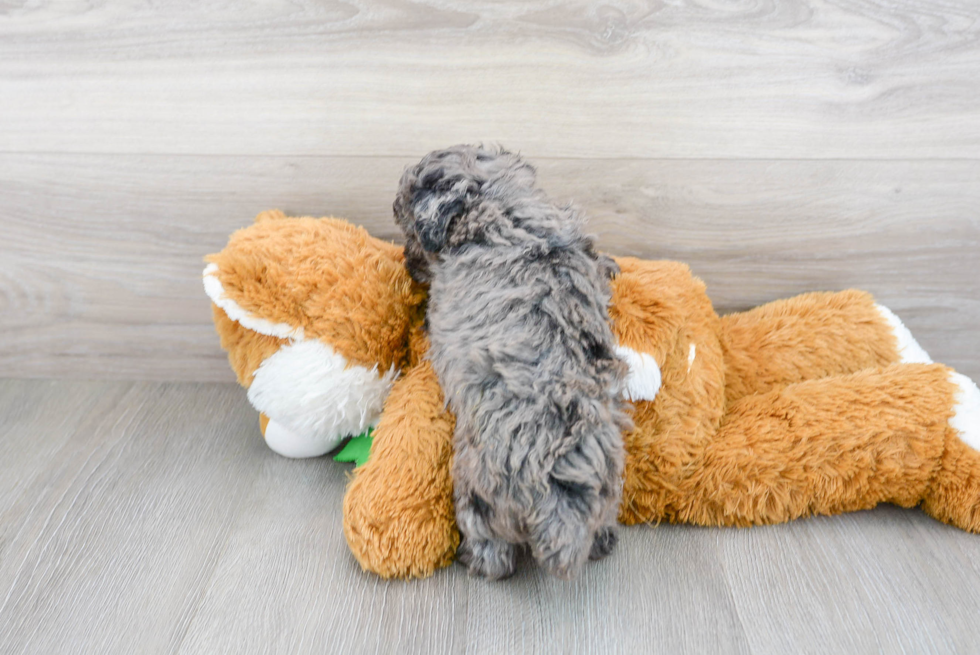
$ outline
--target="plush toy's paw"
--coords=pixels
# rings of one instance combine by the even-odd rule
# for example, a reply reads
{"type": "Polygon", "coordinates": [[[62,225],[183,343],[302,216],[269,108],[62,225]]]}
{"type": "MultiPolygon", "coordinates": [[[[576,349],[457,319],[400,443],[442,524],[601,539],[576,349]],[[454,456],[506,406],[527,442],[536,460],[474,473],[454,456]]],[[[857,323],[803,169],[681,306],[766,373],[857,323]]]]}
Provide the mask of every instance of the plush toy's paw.
{"type": "Polygon", "coordinates": [[[589,560],[599,560],[611,554],[618,542],[618,535],[614,527],[605,527],[599,529],[595,534],[591,549],[589,556],[589,560]]]}
{"type": "Polygon", "coordinates": [[[980,533],[980,390],[972,380],[958,373],[950,372],[947,379],[952,386],[952,415],[949,420],[945,445],[938,470],[924,499],[922,507],[929,514],[940,520],[971,532],[980,533]]]}
{"type": "Polygon", "coordinates": [[[482,577],[492,580],[500,580],[512,576],[516,570],[516,547],[512,544],[497,540],[478,540],[464,539],[457,552],[458,560],[467,567],[470,575],[482,577]]]}
{"type": "Polygon", "coordinates": [[[320,440],[301,435],[291,430],[287,427],[275,421],[269,420],[265,430],[265,440],[270,449],[280,455],[290,458],[309,458],[322,456],[337,447],[340,440],[320,440]]]}
{"type": "Polygon", "coordinates": [[[974,450],[980,451],[980,389],[971,379],[961,374],[955,372],[950,375],[950,379],[957,387],[955,398],[954,414],[950,420],[950,426],[957,430],[961,439],[974,450]]]}
{"type": "MultiPolygon", "coordinates": [[[[370,571],[384,578],[424,578],[430,576],[438,569],[450,565],[459,542],[459,534],[450,517],[391,496],[398,494],[389,484],[361,486],[357,484],[364,472],[357,474],[344,498],[344,530],[351,552],[364,570],[370,571]]],[[[373,460],[369,460],[362,469],[369,469],[373,460]]]]}

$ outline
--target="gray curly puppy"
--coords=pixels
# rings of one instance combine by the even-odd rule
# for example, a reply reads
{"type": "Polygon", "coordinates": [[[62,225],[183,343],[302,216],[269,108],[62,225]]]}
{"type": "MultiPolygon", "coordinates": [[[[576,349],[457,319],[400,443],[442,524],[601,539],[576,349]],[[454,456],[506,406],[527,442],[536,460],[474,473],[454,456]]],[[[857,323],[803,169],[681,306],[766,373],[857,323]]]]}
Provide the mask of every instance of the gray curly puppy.
{"type": "Polygon", "coordinates": [[[554,205],[535,185],[535,170],[516,155],[497,148],[458,146],[431,153],[403,174],[394,207],[395,219],[406,235],[406,262],[413,279],[430,284],[427,318],[431,347],[429,355],[456,420],[453,470],[455,511],[463,538],[458,555],[472,573],[497,580],[515,572],[517,548],[525,544],[542,567],[558,577],[571,578],[589,557],[597,560],[613,550],[624,463],[622,431],[630,426],[622,397],[626,365],[615,356],[607,309],[610,298],[609,279],[617,270],[615,263],[595,252],[592,239],[582,233],[583,219],[573,208],[554,205]]]}

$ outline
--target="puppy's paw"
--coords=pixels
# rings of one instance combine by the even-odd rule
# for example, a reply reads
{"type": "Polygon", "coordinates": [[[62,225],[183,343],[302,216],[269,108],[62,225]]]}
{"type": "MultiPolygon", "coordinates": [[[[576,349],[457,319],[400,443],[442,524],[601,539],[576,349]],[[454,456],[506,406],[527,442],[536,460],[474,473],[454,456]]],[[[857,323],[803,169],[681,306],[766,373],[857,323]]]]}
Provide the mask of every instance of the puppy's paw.
{"type": "Polygon", "coordinates": [[[563,580],[571,580],[579,573],[586,559],[586,552],[581,547],[567,547],[553,553],[539,561],[541,566],[549,573],[554,576],[563,580]]]}
{"type": "Polygon", "coordinates": [[[589,556],[589,560],[598,560],[610,555],[618,542],[618,534],[614,527],[602,527],[595,534],[589,556]]]}
{"type": "Polygon", "coordinates": [[[592,545],[592,537],[585,533],[581,538],[560,539],[560,541],[549,544],[540,544],[534,553],[539,565],[552,575],[564,580],[571,580],[579,573],[589,556],[592,545]]]}
{"type": "Polygon", "coordinates": [[[486,578],[492,580],[500,580],[512,576],[516,570],[516,547],[512,544],[501,541],[464,539],[457,552],[458,560],[467,567],[470,575],[486,578]]]}

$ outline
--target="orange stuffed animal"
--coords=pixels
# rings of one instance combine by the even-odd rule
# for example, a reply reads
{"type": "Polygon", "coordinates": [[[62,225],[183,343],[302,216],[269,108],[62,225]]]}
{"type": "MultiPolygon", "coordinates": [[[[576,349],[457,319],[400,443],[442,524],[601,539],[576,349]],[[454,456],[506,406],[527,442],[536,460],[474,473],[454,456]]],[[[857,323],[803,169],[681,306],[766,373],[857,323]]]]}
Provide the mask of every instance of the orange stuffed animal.
{"type": "MultiPolygon", "coordinates": [[[[620,521],[626,524],[669,522],[740,526],[776,523],[814,514],[831,514],[870,508],[883,501],[921,509],[938,519],[974,533],[980,531],[980,391],[971,380],[929,359],[895,315],[861,291],[808,294],[719,318],[701,282],[681,263],[619,258],[610,313],[621,356],[630,364],[627,395],[633,400],[635,429],[624,435],[627,454],[620,521]]],[[[376,425],[369,461],[355,470],[344,500],[344,530],[352,551],[363,567],[385,577],[423,577],[451,562],[459,540],[453,515],[450,470],[453,417],[446,409],[437,378],[424,356],[427,344],[422,328],[425,294],[404,271],[402,251],[339,219],[290,218],[270,211],[233,236],[224,251],[209,257],[204,279],[221,342],[252,404],[261,412],[260,425],[271,448],[289,456],[315,456],[332,449],[346,436],[376,425]]]]}

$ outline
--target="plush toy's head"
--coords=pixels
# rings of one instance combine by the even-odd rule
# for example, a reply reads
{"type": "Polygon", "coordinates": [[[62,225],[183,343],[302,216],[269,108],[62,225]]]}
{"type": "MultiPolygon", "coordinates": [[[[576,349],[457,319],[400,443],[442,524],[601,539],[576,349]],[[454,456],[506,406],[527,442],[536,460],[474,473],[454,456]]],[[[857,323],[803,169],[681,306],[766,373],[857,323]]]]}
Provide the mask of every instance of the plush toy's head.
{"type": "Polygon", "coordinates": [[[359,434],[377,421],[391,384],[408,357],[410,326],[418,319],[423,295],[407,274],[401,248],[372,237],[363,229],[337,219],[286,218],[280,211],[260,214],[254,225],[234,233],[223,252],[207,257],[204,286],[214,305],[215,322],[232,365],[252,404],[276,426],[317,444],[319,453],[328,451],[346,436],[359,434]]]}

